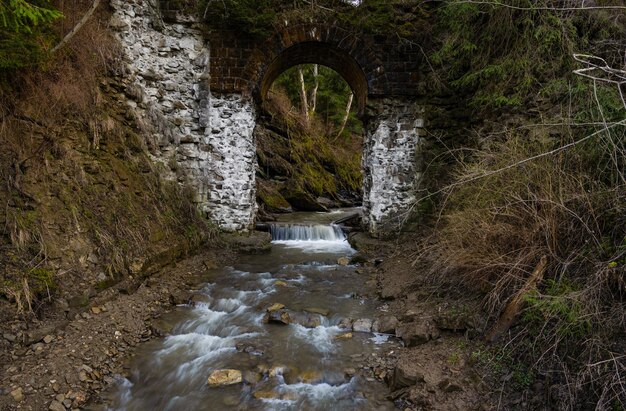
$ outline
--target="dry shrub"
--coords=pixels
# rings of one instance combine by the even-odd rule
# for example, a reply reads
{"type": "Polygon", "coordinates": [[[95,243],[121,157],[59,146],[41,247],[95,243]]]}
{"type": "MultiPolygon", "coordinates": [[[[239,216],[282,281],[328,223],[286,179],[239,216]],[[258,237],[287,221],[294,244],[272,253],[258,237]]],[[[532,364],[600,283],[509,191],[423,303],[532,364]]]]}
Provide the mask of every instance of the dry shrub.
{"type": "MultiPolygon", "coordinates": [[[[562,145],[570,141],[554,141],[546,131],[542,137],[529,138],[513,135],[480,151],[475,158],[460,165],[456,181],[466,181],[447,196],[437,229],[424,256],[433,261],[429,275],[440,284],[484,294],[486,310],[494,322],[512,297],[522,287],[543,255],[550,261],[539,289],[527,295],[525,308],[519,324],[511,330],[508,341],[517,358],[534,365],[536,372],[561,383],[562,391],[553,393],[565,409],[597,403],[601,407],[626,406],[626,359],[623,340],[626,327],[626,186],[624,179],[626,131],[622,128],[600,135],[587,144],[531,161],[484,178],[478,177],[562,145]]],[[[569,135],[570,129],[560,135],[569,135]]]]}
{"type": "MultiPolygon", "coordinates": [[[[115,69],[119,58],[119,46],[106,27],[106,12],[100,11],[87,22],[65,47],[61,49],[37,71],[25,73],[15,81],[20,83],[19,93],[13,100],[15,112],[48,124],[63,124],[64,118],[70,115],[87,121],[95,115],[94,111],[101,101],[98,88],[98,83],[103,74],[115,69]]],[[[74,26],[91,5],[92,1],[82,1],[74,2],[62,2],[64,17],[56,28],[60,38],[74,26]]]]}

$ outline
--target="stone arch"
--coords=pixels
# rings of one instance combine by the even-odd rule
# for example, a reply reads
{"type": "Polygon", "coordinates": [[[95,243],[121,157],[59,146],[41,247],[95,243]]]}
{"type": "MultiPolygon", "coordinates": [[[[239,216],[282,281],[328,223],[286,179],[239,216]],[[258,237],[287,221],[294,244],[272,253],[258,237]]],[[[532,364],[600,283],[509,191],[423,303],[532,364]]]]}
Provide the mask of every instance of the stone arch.
{"type": "Polygon", "coordinates": [[[243,77],[248,83],[247,92],[260,102],[265,98],[273,81],[283,72],[289,68],[301,64],[321,64],[334,70],[342,76],[351,87],[355,95],[360,114],[364,113],[365,105],[369,95],[386,95],[389,91],[384,66],[379,57],[382,53],[375,47],[370,39],[345,30],[335,25],[320,26],[309,24],[286,24],[261,46],[255,49],[243,72],[243,77]]]}
{"type": "Polygon", "coordinates": [[[422,95],[419,79],[421,55],[420,48],[412,42],[403,42],[393,36],[368,34],[338,22],[317,22],[297,23],[285,21],[266,39],[253,38],[232,30],[219,31],[209,34],[210,57],[207,76],[203,77],[210,89],[210,98],[201,101],[200,105],[206,108],[199,118],[207,118],[205,137],[211,157],[210,167],[214,175],[208,175],[206,208],[211,216],[227,214],[228,218],[217,221],[221,227],[236,229],[252,226],[255,214],[255,145],[254,128],[258,109],[274,80],[287,69],[298,64],[319,64],[327,66],[339,73],[355,92],[357,105],[365,125],[363,153],[363,199],[364,220],[370,232],[379,233],[395,230],[412,208],[417,187],[421,179],[423,164],[421,160],[424,120],[424,111],[417,103],[417,98],[422,95]]]}
{"type": "Polygon", "coordinates": [[[264,100],[273,83],[281,73],[294,66],[302,64],[319,64],[331,68],[344,78],[353,91],[360,116],[364,113],[369,88],[365,74],[358,62],[345,52],[335,48],[327,43],[309,41],[296,44],[286,49],[269,63],[264,72],[260,81],[254,92],[254,97],[258,100],[264,100]]]}

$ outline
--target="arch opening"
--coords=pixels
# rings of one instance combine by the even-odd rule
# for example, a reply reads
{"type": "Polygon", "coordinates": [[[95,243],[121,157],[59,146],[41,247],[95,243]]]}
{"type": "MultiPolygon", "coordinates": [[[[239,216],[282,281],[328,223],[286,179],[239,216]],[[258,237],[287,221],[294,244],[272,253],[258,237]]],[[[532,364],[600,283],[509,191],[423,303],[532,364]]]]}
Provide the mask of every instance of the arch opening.
{"type": "Polygon", "coordinates": [[[272,60],[263,74],[258,90],[261,101],[266,99],[272,85],[281,74],[292,67],[304,64],[319,64],[330,68],[335,71],[347,82],[354,94],[359,116],[364,114],[369,88],[366,76],[362,68],[356,60],[346,52],[327,43],[311,41],[306,41],[294,45],[284,50],[272,60]]]}
{"type": "Polygon", "coordinates": [[[356,97],[353,90],[342,75],[331,68],[323,65],[310,63],[293,66],[280,73],[270,87],[267,97],[263,102],[255,131],[257,150],[257,199],[259,218],[263,221],[268,214],[295,211],[327,211],[332,208],[361,206],[363,198],[363,167],[362,163],[364,127],[357,114],[356,97]]]}

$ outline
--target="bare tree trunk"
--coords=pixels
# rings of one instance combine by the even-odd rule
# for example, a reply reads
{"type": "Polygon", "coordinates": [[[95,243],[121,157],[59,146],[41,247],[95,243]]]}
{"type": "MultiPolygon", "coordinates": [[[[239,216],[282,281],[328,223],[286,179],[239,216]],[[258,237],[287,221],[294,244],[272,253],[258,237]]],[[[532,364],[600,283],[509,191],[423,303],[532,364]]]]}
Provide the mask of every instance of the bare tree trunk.
{"type": "Polygon", "coordinates": [[[85,14],[81,19],[72,29],[61,41],[61,42],[52,49],[51,53],[55,53],[59,49],[65,45],[82,27],[90,18],[93,14],[97,8],[101,0],[94,0],[94,1],[91,7],[85,14]]]}
{"type": "Polygon", "coordinates": [[[341,127],[335,138],[335,142],[338,139],[343,132],[346,126],[348,121],[351,108],[353,101],[354,95],[351,91],[346,108],[345,114],[343,118],[341,127]]]}
{"type": "Polygon", "coordinates": [[[310,115],[312,115],[316,112],[317,98],[318,91],[319,87],[318,66],[316,63],[313,67],[314,83],[314,87],[311,94],[310,105],[310,115]]]}
{"type": "Polygon", "coordinates": [[[298,67],[298,71],[300,84],[301,107],[304,118],[307,125],[309,124],[309,107],[307,97],[306,88],[304,80],[304,75],[301,67],[298,67]]]}

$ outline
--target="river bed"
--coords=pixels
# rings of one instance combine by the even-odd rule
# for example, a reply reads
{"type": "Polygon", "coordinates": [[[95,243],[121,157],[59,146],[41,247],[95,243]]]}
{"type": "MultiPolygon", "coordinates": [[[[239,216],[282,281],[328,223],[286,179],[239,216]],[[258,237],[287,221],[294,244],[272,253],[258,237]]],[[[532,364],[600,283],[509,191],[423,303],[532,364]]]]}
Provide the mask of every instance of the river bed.
{"type": "Polygon", "coordinates": [[[397,343],[386,334],[352,331],[349,324],[356,319],[373,319],[383,314],[384,307],[359,295],[366,280],[355,265],[339,265],[338,260],[355,254],[339,227],[329,225],[328,220],[342,217],[345,213],[302,213],[272,227],[273,239],[271,253],[243,257],[234,266],[207,270],[203,285],[195,292],[192,304],[179,306],[162,320],[174,325],[170,336],[149,342],[139,347],[130,366],[130,376],[120,380],[119,390],[110,399],[109,410],[392,410],[394,405],[386,399],[387,385],[360,372],[368,357],[377,355],[397,343]],[[208,386],[207,379],[214,371],[223,369],[237,370],[242,376],[243,382],[221,387],[208,386]],[[287,313],[287,324],[282,323],[280,313],[287,313]]]}

